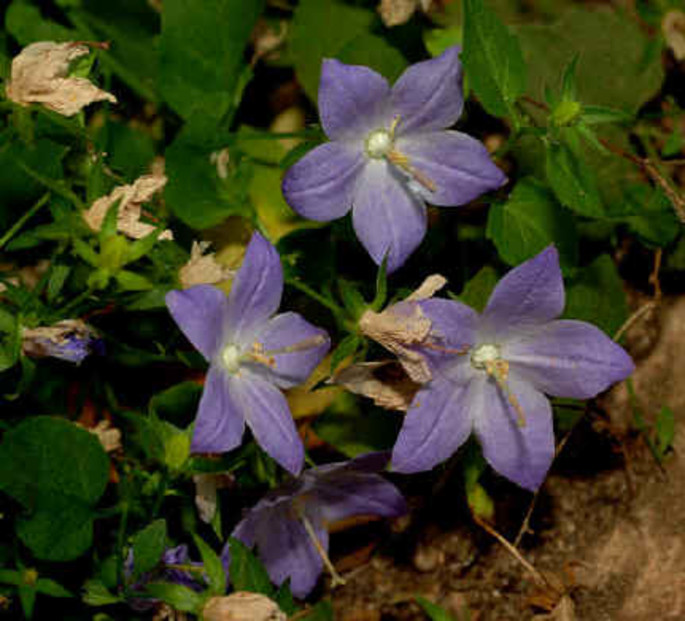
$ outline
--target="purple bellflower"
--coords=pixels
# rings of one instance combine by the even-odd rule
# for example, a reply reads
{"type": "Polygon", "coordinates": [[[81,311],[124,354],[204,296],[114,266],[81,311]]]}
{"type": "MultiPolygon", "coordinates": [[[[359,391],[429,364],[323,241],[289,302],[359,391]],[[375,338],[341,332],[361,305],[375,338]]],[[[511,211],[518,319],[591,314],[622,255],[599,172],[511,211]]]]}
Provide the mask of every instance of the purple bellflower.
{"type": "Polygon", "coordinates": [[[558,319],[566,301],[556,248],[551,247],[510,271],[496,286],[482,315],[460,302],[435,298],[414,303],[432,323],[428,340],[414,348],[428,360],[432,378],[414,397],[393,450],[392,470],[406,473],[427,470],[450,457],[474,431],[481,445],[485,458],[497,472],[529,490],[536,490],[544,479],[555,454],[551,405],[545,395],[582,399],[591,398],[632,373],[634,364],[626,352],[595,326],[582,321],[558,319]]]}
{"type": "Polygon", "coordinates": [[[323,60],[318,98],[321,123],[330,141],[312,150],[288,170],[283,182],[283,192],[288,203],[301,215],[312,220],[327,221],[343,217],[351,208],[353,225],[359,239],[376,263],[380,264],[386,255],[388,273],[399,268],[425,237],[427,222],[425,201],[440,206],[461,206],[488,191],[496,189],[505,183],[506,177],[492,162],[483,144],[461,132],[444,130],[458,121],[463,109],[459,47],[449,48],[439,57],[409,66],[391,89],[385,78],[367,67],[348,65],[333,59],[323,60]]]}
{"type": "Polygon", "coordinates": [[[275,248],[258,233],[254,233],[248,246],[243,263],[234,279],[229,297],[211,285],[198,285],[188,289],[171,291],[166,298],[169,311],[185,335],[210,363],[203,394],[200,401],[191,448],[195,452],[222,452],[231,450],[240,445],[246,423],[262,448],[291,473],[296,474],[302,469],[304,450],[282,390],[304,382],[328,351],[330,342],[326,332],[311,325],[298,314],[292,312],[274,314],[279,307],[283,288],[283,274],[279,256],[275,248]]]}
{"type": "MultiPolygon", "coordinates": [[[[392,517],[403,515],[407,510],[406,504],[398,489],[378,474],[387,465],[388,453],[370,453],[346,462],[340,462],[308,469],[300,477],[269,493],[253,507],[233,531],[232,536],[249,546],[255,545],[272,581],[279,586],[289,577],[292,593],[302,599],[313,589],[324,566],[330,571],[335,581],[341,582],[327,556],[328,544],[328,525],[354,516],[369,515],[392,517]]],[[[227,545],[222,556],[226,566],[230,561],[227,545]]]]}

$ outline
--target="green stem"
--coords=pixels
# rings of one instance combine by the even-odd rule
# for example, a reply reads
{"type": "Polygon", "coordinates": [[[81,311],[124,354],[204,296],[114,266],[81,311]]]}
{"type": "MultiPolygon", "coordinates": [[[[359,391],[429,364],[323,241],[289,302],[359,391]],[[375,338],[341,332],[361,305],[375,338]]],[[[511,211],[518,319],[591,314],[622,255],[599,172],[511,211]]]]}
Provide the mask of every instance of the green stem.
{"type": "Polygon", "coordinates": [[[67,304],[56,311],[56,314],[63,317],[70,311],[75,308],[85,300],[92,294],[91,288],[87,289],[76,297],[67,304]]]}
{"type": "Polygon", "coordinates": [[[5,245],[21,228],[25,223],[47,203],[50,196],[50,192],[47,192],[15,222],[15,223],[0,239],[0,249],[2,249],[5,245]]]}
{"type": "Polygon", "coordinates": [[[86,206],[77,195],[68,188],[61,182],[45,177],[31,168],[25,163],[19,160],[18,164],[20,168],[39,183],[55,193],[65,198],[71,202],[80,210],[85,210],[86,206]]]}
{"type": "Polygon", "coordinates": [[[344,315],[344,311],[331,300],[317,292],[305,284],[298,280],[292,279],[286,279],[286,284],[297,289],[333,312],[334,315],[339,316],[344,315]]]}

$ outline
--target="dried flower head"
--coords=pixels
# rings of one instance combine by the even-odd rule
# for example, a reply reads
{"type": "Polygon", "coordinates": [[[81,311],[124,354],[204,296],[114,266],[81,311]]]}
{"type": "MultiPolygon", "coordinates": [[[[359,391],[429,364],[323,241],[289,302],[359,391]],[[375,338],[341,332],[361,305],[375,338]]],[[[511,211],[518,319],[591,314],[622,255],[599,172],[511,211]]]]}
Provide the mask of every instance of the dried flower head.
{"type": "Polygon", "coordinates": [[[79,77],[68,77],[70,66],[77,59],[90,53],[89,47],[80,43],[72,42],[61,43],[49,42],[37,42],[28,46],[12,61],[11,76],[6,88],[7,97],[17,103],[23,105],[38,103],[64,116],[72,116],[91,103],[101,101],[118,102],[114,96],[98,88],[87,79],[79,77]]]}
{"type": "Polygon", "coordinates": [[[25,328],[22,333],[22,350],[25,355],[37,358],[52,357],[74,363],[79,364],[91,353],[99,349],[101,342],[93,329],[80,319],[61,320],[51,326],[43,326],[35,328],[25,328]]]}

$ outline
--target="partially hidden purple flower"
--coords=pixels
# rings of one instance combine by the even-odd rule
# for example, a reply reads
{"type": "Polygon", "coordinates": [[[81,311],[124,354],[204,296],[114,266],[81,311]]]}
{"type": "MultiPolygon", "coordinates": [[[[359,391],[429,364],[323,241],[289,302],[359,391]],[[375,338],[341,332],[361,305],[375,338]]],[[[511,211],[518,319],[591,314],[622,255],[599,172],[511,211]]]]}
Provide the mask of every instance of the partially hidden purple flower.
{"type": "Polygon", "coordinates": [[[291,473],[296,474],[302,469],[304,451],[285,397],[280,389],[292,387],[305,381],[328,351],[330,342],[326,332],[311,325],[298,314],[291,312],[275,314],[280,304],[283,287],[283,274],[279,256],[275,248],[258,233],[254,233],[248,246],[243,263],[233,281],[231,293],[228,297],[220,290],[210,285],[199,285],[183,290],[172,291],[165,297],[169,311],[185,335],[210,363],[203,394],[200,401],[191,447],[194,452],[222,452],[231,450],[240,445],[246,423],[262,448],[291,473]]]}
{"type": "Polygon", "coordinates": [[[35,328],[25,328],[22,332],[22,350],[25,355],[36,358],[52,357],[79,365],[91,353],[103,354],[103,345],[95,330],[83,321],[79,319],[66,319],[49,326],[43,326],[35,328]]]}
{"type": "Polygon", "coordinates": [[[135,573],[135,561],[133,548],[129,548],[124,564],[124,576],[128,585],[128,593],[141,593],[140,597],[134,596],[127,599],[132,608],[138,611],[145,611],[155,606],[160,601],[154,598],[144,596],[145,587],[150,582],[166,582],[185,586],[197,591],[202,591],[201,571],[195,572],[178,568],[173,566],[185,566],[201,568],[203,563],[191,561],[189,555],[187,546],[183,544],[172,548],[166,548],[156,568],[141,575],[133,582],[135,573]]]}
{"type": "MultiPolygon", "coordinates": [[[[249,546],[257,546],[258,554],[274,583],[279,585],[289,578],[292,592],[297,597],[305,597],[314,587],[325,563],[330,571],[335,572],[327,557],[328,543],[328,525],[354,516],[369,515],[392,517],[403,515],[407,510],[406,504],[398,489],[377,473],[384,469],[388,460],[388,453],[371,453],[351,460],[308,469],[300,477],[269,493],[255,505],[233,531],[232,536],[249,546]]],[[[226,564],[231,561],[227,545],[222,556],[226,564]]]]}
{"type": "Polygon", "coordinates": [[[511,270],[496,286],[482,315],[460,302],[435,298],[415,303],[432,324],[428,340],[414,348],[428,360],[432,377],[414,397],[393,450],[392,470],[406,473],[427,470],[450,457],[467,439],[473,430],[480,443],[484,456],[497,472],[529,490],[536,490],[544,479],[554,456],[554,441],[551,404],[545,395],[582,399],[591,398],[632,373],[634,365],[628,354],[600,330],[589,323],[573,320],[557,320],[564,308],[565,297],[557,250],[552,245],[538,255],[511,270]]]}
{"type": "Polygon", "coordinates": [[[483,144],[461,132],[444,130],[456,122],[462,113],[463,103],[459,47],[449,48],[439,57],[411,65],[391,88],[385,78],[367,67],[348,65],[333,59],[323,60],[318,98],[321,123],[330,141],[309,152],[288,171],[283,182],[283,192],[288,203],[301,215],[312,220],[327,221],[342,217],[351,209],[354,228],[359,239],[376,263],[380,265],[387,253],[388,272],[398,269],[420,243],[426,232],[426,202],[442,206],[464,205],[483,193],[499,188],[507,178],[492,162],[483,144]]]}

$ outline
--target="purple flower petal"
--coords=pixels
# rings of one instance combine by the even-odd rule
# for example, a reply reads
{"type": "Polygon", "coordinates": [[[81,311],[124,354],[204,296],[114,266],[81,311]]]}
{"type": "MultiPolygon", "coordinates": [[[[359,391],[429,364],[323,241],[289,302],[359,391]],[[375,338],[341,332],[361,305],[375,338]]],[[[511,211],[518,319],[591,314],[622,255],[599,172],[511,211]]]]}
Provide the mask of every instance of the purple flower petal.
{"type": "Polygon", "coordinates": [[[420,348],[422,354],[426,356],[430,362],[433,369],[438,369],[446,364],[451,366],[454,362],[457,351],[464,351],[465,356],[468,349],[472,347],[475,341],[475,331],[478,324],[478,314],[471,308],[459,302],[437,298],[433,298],[417,302],[425,315],[430,319],[432,324],[430,334],[430,348],[420,348]]]}
{"type": "Polygon", "coordinates": [[[518,414],[511,405],[509,400],[493,380],[483,374],[472,381],[465,402],[474,417],[474,429],[482,447],[484,457],[497,472],[528,490],[535,491],[544,479],[551,464],[555,452],[551,405],[545,396],[527,383],[519,380],[510,373],[508,387],[516,399],[525,417],[525,426],[518,425],[518,414]]]}
{"type": "Polygon", "coordinates": [[[436,58],[414,64],[407,68],[392,88],[391,99],[391,106],[394,113],[400,116],[399,135],[413,131],[431,131],[448,127],[456,123],[462,112],[463,100],[461,84],[462,80],[462,68],[459,59],[459,47],[453,45],[436,58]]]}
{"type": "Polygon", "coordinates": [[[397,150],[409,157],[410,164],[435,184],[436,190],[432,191],[421,186],[420,191],[423,197],[430,203],[443,206],[456,206],[466,204],[484,193],[498,189],[507,181],[507,177],[492,161],[484,145],[477,140],[463,133],[455,131],[438,131],[430,133],[408,135],[397,140],[397,150]]]}
{"type": "Polygon", "coordinates": [[[325,331],[314,326],[305,320],[297,313],[289,312],[274,316],[254,338],[264,350],[264,355],[274,361],[273,367],[260,364],[248,363],[253,371],[281,388],[289,388],[304,382],[325,356],[330,346],[330,339],[325,331]]]}
{"type": "Polygon", "coordinates": [[[497,343],[519,329],[546,322],[556,318],[563,312],[565,297],[558,253],[555,247],[549,246],[539,254],[508,272],[497,284],[481,317],[481,324],[479,330],[479,341],[497,343]]]}
{"type": "Polygon", "coordinates": [[[579,321],[559,320],[539,327],[527,338],[507,344],[503,356],[516,367],[516,372],[541,391],[554,396],[584,399],[593,397],[615,383],[628,377],[634,370],[633,361],[625,351],[600,330],[591,324],[579,321]]]}
{"type": "Polygon", "coordinates": [[[224,369],[217,365],[211,365],[207,375],[204,389],[200,402],[194,428],[191,451],[196,452],[225,452],[233,449],[240,445],[244,430],[244,415],[241,404],[236,399],[231,385],[235,380],[229,376],[224,369]]]}
{"type": "Polygon", "coordinates": [[[319,113],[325,133],[331,140],[359,139],[363,141],[365,134],[375,129],[389,125],[391,119],[387,113],[387,102],[390,92],[390,87],[386,79],[366,66],[348,65],[334,59],[324,59],[322,66],[318,95],[319,113]]]}
{"type": "Polygon", "coordinates": [[[235,400],[240,403],[247,423],[260,446],[283,467],[294,475],[298,474],[302,468],[304,457],[304,450],[286,400],[281,391],[268,381],[244,367],[231,383],[231,387],[235,400]]]}
{"type": "Polygon", "coordinates": [[[473,427],[473,413],[470,407],[468,396],[471,392],[470,387],[476,380],[456,382],[437,377],[419,391],[405,417],[404,423],[393,450],[392,459],[392,471],[407,473],[428,470],[448,458],[466,441],[473,427]]]}
{"type": "Polygon", "coordinates": [[[406,502],[395,486],[376,474],[353,472],[348,472],[337,477],[328,485],[325,480],[319,482],[316,491],[316,499],[321,505],[320,514],[328,525],[354,516],[373,515],[388,517],[395,517],[403,515],[407,512],[406,502]]]}
{"type": "Polygon", "coordinates": [[[392,272],[401,266],[422,240],[426,231],[426,207],[422,200],[411,191],[402,177],[384,162],[374,161],[368,163],[358,183],[353,206],[353,224],[358,238],[376,263],[379,266],[388,252],[387,272],[392,272]]]}
{"type": "Polygon", "coordinates": [[[188,289],[170,291],[166,296],[166,303],[169,311],[181,330],[188,339],[203,355],[207,360],[211,360],[221,345],[228,306],[227,296],[221,290],[209,285],[197,285],[188,289]]]}
{"type": "Polygon", "coordinates": [[[366,161],[363,151],[341,142],[330,142],[319,146],[309,152],[288,170],[284,178],[282,187],[284,196],[289,205],[301,216],[318,221],[327,221],[343,217],[352,206],[353,195],[356,183],[366,161]]]}
{"type": "MultiPolygon", "coordinates": [[[[236,528],[232,535],[250,547],[257,544],[259,556],[266,568],[272,581],[279,585],[289,578],[292,593],[299,598],[304,598],[314,587],[323,568],[323,563],[301,521],[293,516],[293,509],[289,503],[283,503],[274,507],[269,507],[260,501],[236,528]]],[[[328,534],[322,526],[314,521],[312,525],[319,540],[326,551],[328,547],[328,534]]]]}
{"type": "Polygon", "coordinates": [[[234,279],[228,301],[227,324],[231,332],[229,340],[235,338],[242,343],[251,339],[251,332],[276,312],[280,303],[283,287],[283,273],[279,255],[275,248],[259,233],[255,231],[247,248],[243,262],[234,279]]]}

